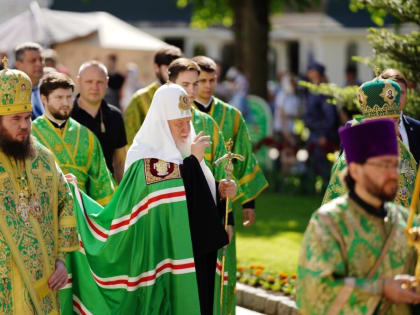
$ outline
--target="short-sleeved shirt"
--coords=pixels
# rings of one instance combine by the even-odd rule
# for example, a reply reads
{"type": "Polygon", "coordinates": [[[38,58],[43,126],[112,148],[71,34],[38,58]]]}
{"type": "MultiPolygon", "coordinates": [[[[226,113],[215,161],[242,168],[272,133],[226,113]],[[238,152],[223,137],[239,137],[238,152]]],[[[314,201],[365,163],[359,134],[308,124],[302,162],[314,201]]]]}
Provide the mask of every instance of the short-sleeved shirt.
{"type": "Polygon", "coordinates": [[[72,113],[72,118],[88,128],[96,135],[101,145],[103,151],[107,166],[112,173],[114,172],[113,166],[112,166],[114,150],[124,147],[127,143],[125,129],[121,111],[116,107],[107,103],[103,100],[100,106],[100,109],[95,117],[93,117],[87,112],[79,106],[78,101],[80,95],[77,95],[74,102],[74,107],[72,113]],[[105,132],[101,132],[101,114],[104,124],[105,132]]]}

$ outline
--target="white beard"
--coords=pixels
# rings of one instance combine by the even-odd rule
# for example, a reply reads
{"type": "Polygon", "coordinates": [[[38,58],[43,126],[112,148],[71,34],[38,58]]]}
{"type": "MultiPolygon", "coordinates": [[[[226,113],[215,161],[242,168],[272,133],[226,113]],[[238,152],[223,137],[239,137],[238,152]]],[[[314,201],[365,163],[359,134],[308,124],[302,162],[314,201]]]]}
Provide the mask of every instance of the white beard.
{"type": "MultiPolygon", "coordinates": [[[[200,166],[202,170],[207,182],[214,201],[217,206],[216,195],[216,185],[214,177],[210,170],[205,163],[204,159],[200,162],[200,166]]],[[[188,137],[187,141],[183,142],[181,142],[175,141],[177,149],[179,150],[183,158],[189,157],[191,154],[191,145],[192,141],[190,137],[188,137]]]]}
{"type": "Polygon", "coordinates": [[[191,142],[192,142],[190,137],[188,137],[188,138],[185,142],[181,142],[175,141],[177,149],[179,150],[183,158],[185,158],[191,155],[191,142]]]}

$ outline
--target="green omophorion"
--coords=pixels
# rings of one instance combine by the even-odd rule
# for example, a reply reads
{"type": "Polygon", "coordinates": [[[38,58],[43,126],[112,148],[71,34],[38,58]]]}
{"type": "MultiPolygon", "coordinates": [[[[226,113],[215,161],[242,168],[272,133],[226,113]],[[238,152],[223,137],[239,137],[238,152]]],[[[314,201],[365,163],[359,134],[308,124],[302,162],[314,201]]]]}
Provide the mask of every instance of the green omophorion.
{"type": "Polygon", "coordinates": [[[112,176],[106,165],[105,159],[102,152],[101,146],[95,135],[87,128],[83,126],[71,118],[69,118],[62,129],[56,128],[44,115],[37,118],[32,125],[33,134],[38,140],[42,144],[52,151],[56,158],[58,164],[65,174],[71,173],[76,176],[80,189],[89,195],[89,196],[102,205],[106,205],[110,200],[115,189],[112,176]]]}
{"type": "Polygon", "coordinates": [[[67,263],[71,279],[66,287],[60,292],[61,308],[63,314],[70,314],[74,311],[86,314],[152,314],[195,315],[200,313],[200,309],[189,225],[185,190],[178,165],[159,161],[160,168],[164,164],[167,168],[166,176],[157,176],[153,174],[152,159],[144,159],[136,162],[129,168],[109,204],[103,208],[86,195],[73,189],[77,226],[81,241],[81,249],[68,256],[67,263]]]}

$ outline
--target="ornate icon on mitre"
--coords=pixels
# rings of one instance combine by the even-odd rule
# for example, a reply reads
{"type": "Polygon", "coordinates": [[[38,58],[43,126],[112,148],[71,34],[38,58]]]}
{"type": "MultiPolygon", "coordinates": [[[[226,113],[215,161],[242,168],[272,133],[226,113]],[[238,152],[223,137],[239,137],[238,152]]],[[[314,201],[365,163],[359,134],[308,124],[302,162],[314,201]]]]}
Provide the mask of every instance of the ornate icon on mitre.
{"type": "Polygon", "coordinates": [[[180,95],[179,100],[179,105],[178,105],[180,110],[189,110],[191,109],[191,105],[187,96],[185,95],[180,95]]]}

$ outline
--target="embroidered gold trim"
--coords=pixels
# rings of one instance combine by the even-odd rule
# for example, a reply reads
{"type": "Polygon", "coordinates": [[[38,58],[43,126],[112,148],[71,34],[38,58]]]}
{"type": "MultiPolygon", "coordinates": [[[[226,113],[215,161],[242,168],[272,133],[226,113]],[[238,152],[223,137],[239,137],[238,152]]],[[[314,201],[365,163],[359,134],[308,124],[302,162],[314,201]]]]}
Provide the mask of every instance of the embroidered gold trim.
{"type": "MultiPolygon", "coordinates": [[[[145,159],[144,162],[144,168],[145,174],[146,184],[152,184],[163,181],[171,179],[181,178],[180,170],[178,165],[174,164],[174,168],[172,172],[167,174],[168,175],[162,175],[162,177],[156,176],[153,175],[151,169],[152,166],[151,159],[145,159]]],[[[165,162],[166,161],[159,160],[158,162],[153,165],[158,165],[158,169],[163,170],[163,164],[167,165],[165,170],[169,170],[169,163],[165,162]]],[[[159,172],[159,170],[155,171],[159,172]]]]}
{"type": "Polygon", "coordinates": [[[362,106],[362,110],[364,118],[371,118],[390,117],[399,117],[400,113],[398,107],[394,104],[395,105],[390,105],[386,103],[381,106],[376,104],[375,105],[371,107],[367,106],[362,106]]]}
{"type": "Polygon", "coordinates": [[[190,110],[192,106],[191,105],[187,96],[185,95],[180,95],[179,99],[179,103],[178,106],[180,110],[190,110]]]}

